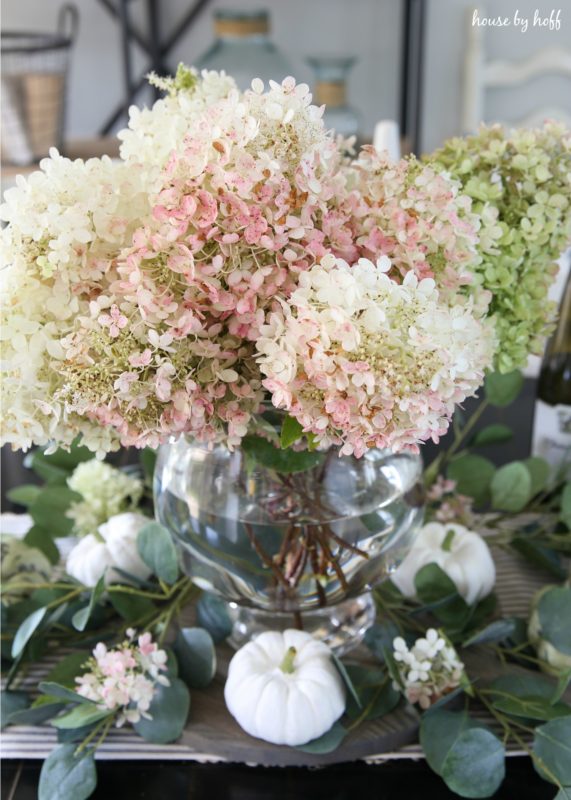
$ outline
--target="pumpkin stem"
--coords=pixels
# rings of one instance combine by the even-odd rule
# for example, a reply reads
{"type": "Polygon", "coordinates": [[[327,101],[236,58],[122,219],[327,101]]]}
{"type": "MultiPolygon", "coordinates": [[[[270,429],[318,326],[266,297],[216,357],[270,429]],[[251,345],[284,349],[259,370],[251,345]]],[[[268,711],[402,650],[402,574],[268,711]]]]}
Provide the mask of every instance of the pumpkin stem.
{"type": "Polygon", "coordinates": [[[279,668],[285,673],[290,674],[294,672],[294,660],[297,654],[296,647],[290,646],[287,651],[279,668]]]}
{"type": "Polygon", "coordinates": [[[443,551],[447,552],[451,552],[451,547],[455,534],[455,532],[452,528],[447,531],[441,547],[443,551]]]}

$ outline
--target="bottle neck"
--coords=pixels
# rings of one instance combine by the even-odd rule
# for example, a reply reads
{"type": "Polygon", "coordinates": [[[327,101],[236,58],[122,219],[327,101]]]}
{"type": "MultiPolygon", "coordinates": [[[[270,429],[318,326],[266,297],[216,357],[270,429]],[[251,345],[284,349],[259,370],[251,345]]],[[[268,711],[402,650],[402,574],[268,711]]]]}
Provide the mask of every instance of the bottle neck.
{"type": "Polygon", "coordinates": [[[254,39],[259,40],[268,38],[269,30],[268,20],[264,19],[247,19],[217,19],[214,26],[215,34],[218,39],[229,40],[241,40],[246,41],[254,39]]]}

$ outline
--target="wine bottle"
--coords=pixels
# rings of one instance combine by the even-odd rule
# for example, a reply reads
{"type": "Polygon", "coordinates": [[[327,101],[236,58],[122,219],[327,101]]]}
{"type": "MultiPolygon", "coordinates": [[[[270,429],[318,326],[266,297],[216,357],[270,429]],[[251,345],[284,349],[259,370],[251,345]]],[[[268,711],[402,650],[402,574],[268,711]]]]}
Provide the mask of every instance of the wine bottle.
{"type": "Polygon", "coordinates": [[[570,272],[561,304],[557,326],[547,345],[539,376],[532,444],[532,454],[546,459],[557,471],[562,470],[563,475],[569,475],[571,471],[571,274],[570,272]]]}

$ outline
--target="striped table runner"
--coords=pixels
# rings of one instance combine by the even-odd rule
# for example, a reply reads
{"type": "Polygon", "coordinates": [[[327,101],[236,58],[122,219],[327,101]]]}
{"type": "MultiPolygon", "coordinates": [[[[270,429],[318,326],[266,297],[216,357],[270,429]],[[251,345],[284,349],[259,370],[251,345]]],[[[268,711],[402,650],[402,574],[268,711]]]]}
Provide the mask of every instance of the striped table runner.
{"type": "MultiPolygon", "coordinates": [[[[146,742],[128,728],[111,731],[104,743],[97,751],[96,758],[103,760],[161,760],[192,761],[204,763],[215,763],[227,760],[216,755],[216,742],[213,737],[211,752],[204,752],[204,748],[197,750],[182,744],[156,745],[146,742]]],[[[503,615],[527,617],[531,598],[536,590],[549,580],[549,576],[543,576],[517,556],[494,547],[494,557],[497,568],[496,592],[503,615]]],[[[56,730],[48,724],[40,726],[8,726],[0,738],[0,757],[8,759],[44,759],[57,744],[56,730]]],[[[61,657],[46,658],[30,668],[14,688],[35,693],[38,684],[61,657]]],[[[391,759],[422,759],[423,755],[420,745],[415,743],[395,751],[380,753],[363,759],[368,763],[378,763],[391,759]]],[[[499,734],[499,725],[484,711],[475,709],[473,714],[499,734]]],[[[509,755],[522,755],[524,751],[513,749],[509,755]]],[[[193,727],[190,717],[189,730],[193,727]]]]}

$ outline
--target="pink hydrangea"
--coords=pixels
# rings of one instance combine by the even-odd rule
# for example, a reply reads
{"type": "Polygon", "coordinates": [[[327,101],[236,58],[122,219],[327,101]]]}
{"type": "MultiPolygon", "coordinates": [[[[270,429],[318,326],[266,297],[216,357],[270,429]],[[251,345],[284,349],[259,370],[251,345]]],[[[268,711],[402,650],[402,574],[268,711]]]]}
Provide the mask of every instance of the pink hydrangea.
{"type": "Polygon", "coordinates": [[[167,654],[154,643],[149,632],[140,635],[135,643],[135,632],[131,629],[127,630],[128,640],[117,648],[109,650],[104,643],[99,643],[93,651],[93,657],[88,663],[89,671],[76,679],[78,694],[96,703],[104,710],[117,711],[116,726],[121,727],[125,722],[136,723],[143,717],[150,719],[149,709],[158,684],[166,686],[170,685],[168,678],[162,673],[166,670],[167,654]]]}

